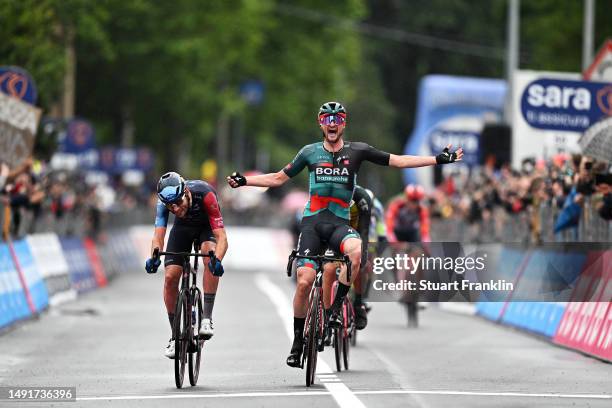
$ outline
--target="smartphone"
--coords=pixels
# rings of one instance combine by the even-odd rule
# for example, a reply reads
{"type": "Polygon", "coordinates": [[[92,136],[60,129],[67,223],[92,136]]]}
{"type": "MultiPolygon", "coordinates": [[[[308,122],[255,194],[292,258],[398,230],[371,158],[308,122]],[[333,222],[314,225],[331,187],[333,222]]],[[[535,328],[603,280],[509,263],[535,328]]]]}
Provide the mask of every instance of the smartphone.
{"type": "Polygon", "coordinates": [[[595,177],[595,185],[604,184],[612,185],[612,173],[607,173],[609,174],[596,174],[595,177]]]}

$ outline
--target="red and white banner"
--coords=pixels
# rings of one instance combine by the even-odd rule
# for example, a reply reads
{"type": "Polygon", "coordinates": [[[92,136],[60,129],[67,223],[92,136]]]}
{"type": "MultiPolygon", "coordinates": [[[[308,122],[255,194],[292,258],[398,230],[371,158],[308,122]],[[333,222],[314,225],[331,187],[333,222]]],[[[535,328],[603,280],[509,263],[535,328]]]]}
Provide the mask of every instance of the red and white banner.
{"type": "Polygon", "coordinates": [[[588,353],[605,359],[612,360],[612,251],[607,251],[603,253],[592,254],[582,275],[572,299],[589,299],[593,301],[573,302],[569,303],[553,341],[558,344],[588,353]],[[588,296],[584,296],[586,289],[588,296]]]}

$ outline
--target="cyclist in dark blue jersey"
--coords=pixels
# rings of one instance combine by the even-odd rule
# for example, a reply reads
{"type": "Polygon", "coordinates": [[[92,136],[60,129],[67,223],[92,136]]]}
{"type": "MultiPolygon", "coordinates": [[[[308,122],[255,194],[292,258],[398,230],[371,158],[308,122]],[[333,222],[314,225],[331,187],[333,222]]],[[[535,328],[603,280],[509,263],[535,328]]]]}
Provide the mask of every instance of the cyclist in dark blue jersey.
{"type": "MultiPolygon", "coordinates": [[[[168,222],[169,214],[173,213],[175,217],[166,248],[167,252],[190,252],[193,241],[197,238],[200,243],[202,253],[214,251],[217,262],[204,262],[203,287],[204,288],[202,325],[199,334],[203,339],[210,339],[214,334],[212,322],[212,314],[219,278],[224,272],[221,262],[228,248],[227,238],[216,192],[208,183],[200,180],[184,180],[178,173],[168,172],[160,178],[157,189],[158,198],[154,233],[151,250],[163,247],[168,222]]],[[[183,259],[173,256],[165,256],[165,263],[164,301],[172,330],[179,282],[182,274],[183,259]]],[[[150,273],[156,272],[160,264],[160,259],[150,258],[146,261],[145,270],[150,273]]],[[[174,339],[171,338],[164,354],[169,358],[174,358],[174,339]]]]}
{"type": "MultiPolygon", "coordinates": [[[[346,271],[340,274],[338,289],[332,304],[329,325],[336,326],[341,324],[339,310],[352,282],[359,274],[361,259],[361,240],[358,233],[349,226],[349,208],[361,163],[367,161],[380,165],[401,168],[429,166],[450,163],[461,160],[463,153],[461,148],[451,153],[449,144],[439,156],[420,156],[396,155],[381,151],[365,143],[344,141],[344,132],[347,122],[347,112],[339,102],[327,102],[319,108],[318,122],[323,136],[323,141],[304,146],[292,161],[279,172],[253,176],[247,178],[236,172],[226,179],[232,188],[243,186],[278,187],[308,167],[310,196],[304,211],[297,248],[299,255],[319,254],[329,248],[339,253],[348,255],[352,263],[351,282],[346,271]]],[[[309,292],[315,277],[316,261],[301,259],[298,263],[296,292],[294,298],[294,341],[287,362],[289,366],[300,368],[304,326],[309,292]]]]}

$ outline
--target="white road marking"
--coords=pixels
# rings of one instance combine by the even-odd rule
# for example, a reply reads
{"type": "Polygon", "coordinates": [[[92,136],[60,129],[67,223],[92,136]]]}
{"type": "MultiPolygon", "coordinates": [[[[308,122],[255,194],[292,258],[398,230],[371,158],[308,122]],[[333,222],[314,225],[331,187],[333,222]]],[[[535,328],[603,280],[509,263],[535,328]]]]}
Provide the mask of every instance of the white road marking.
{"type": "Polygon", "coordinates": [[[402,394],[415,394],[438,395],[454,395],[477,396],[488,396],[511,397],[526,397],[549,398],[588,399],[612,399],[612,394],[571,394],[549,393],[533,393],[511,392],[496,392],[474,391],[456,391],[434,390],[425,390],[421,391],[417,390],[374,390],[372,391],[354,391],[355,394],[364,395],[402,394]]]}
{"type": "MultiPolygon", "coordinates": [[[[255,278],[256,285],[263,293],[267,295],[276,308],[277,312],[281,318],[289,339],[293,340],[293,312],[290,301],[280,287],[275,284],[264,274],[259,273],[255,278]]],[[[324,385],[341,408],[365,408],[365,406],[343,382],[337,383],[324,383],[324,385]]],[[[316,374],[333,373],[329,365],[319,356],[316,374]]]]}
{"type": "Polygon", "coordinates": [[[89,401],[112,400],[144,400],[167,399],[189,399],[212,398],[242,398],[265,397],[301,396],[318,396],[322,395],[329,396],[331,392],[327,391],[306,391],[302,392],[290,392],[286,393],[270,392],[233,393],[203,394],[178,394],[158,395],[154,396],[148,395],[139,396],[135,395],[122,396],[92,397],[77,397],[76,401],[89,401]]]}
{"type": "MultiPolygon", "coordinates": [[[[217,398],[243,398],[266,397],[312,396],[333,396],[333,391],[328,388],[346,388],[346,385],[337,383],[335,384],[326,384],[327,391],[280,392],[255,392],[233,393],[187,394],[145,395],[109,396],[85,397],[77,397],[76,401],[146,400],[169,399],[194,399],[217,398]]],[[[386,395],[409,394],[444,395],[459,396],[478,396],[543,398],[585,399],[608,400],[612,400],[612,395],[604,394],[574,394],[540,393],[499,392],[457,391],[432,390],[366,390],[362,391],[354,391],[354,394],[361,395],[386,395]]]]}
{"type": "MultiPolygon", "coordinates": [[[[392,359],[388,358],[380,351],[375,348],[371,348],[370,350],[384,365],[391,375],[394,380],[401,388],[405,389],[409,389],[413,388],[403,371],[392,359]]],[[[427,408],[430,406],[424,398],[417,394],[413,394],[409,397],[414,400],[419,407],[423,408],[427,408]]]]}

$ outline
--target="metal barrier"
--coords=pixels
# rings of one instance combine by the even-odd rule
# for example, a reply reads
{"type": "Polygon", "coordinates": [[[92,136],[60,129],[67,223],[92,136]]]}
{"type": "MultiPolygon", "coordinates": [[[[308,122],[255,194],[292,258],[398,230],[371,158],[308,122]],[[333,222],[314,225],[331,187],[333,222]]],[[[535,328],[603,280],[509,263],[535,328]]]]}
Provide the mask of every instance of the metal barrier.
{"type": "Polygon", "coordinates": [[[556,234],[554,232],[554,224],[561,210],[545,202],[539,206],[513,215],[500,208],[495,208],[489,217],[478,222],[469,223],[464,219],[459,217],[449,218],[435,218],[431,220],[431,236],[433,241],[442,242],[463,242],[486,243],[494,242],[517,243],[566,242],[612,242],[612,223],[601,218],[596,210],[596,202],[591,197],[587,197],[582,208],[581,217],[577,228],[568,228],[556,234]]]}

